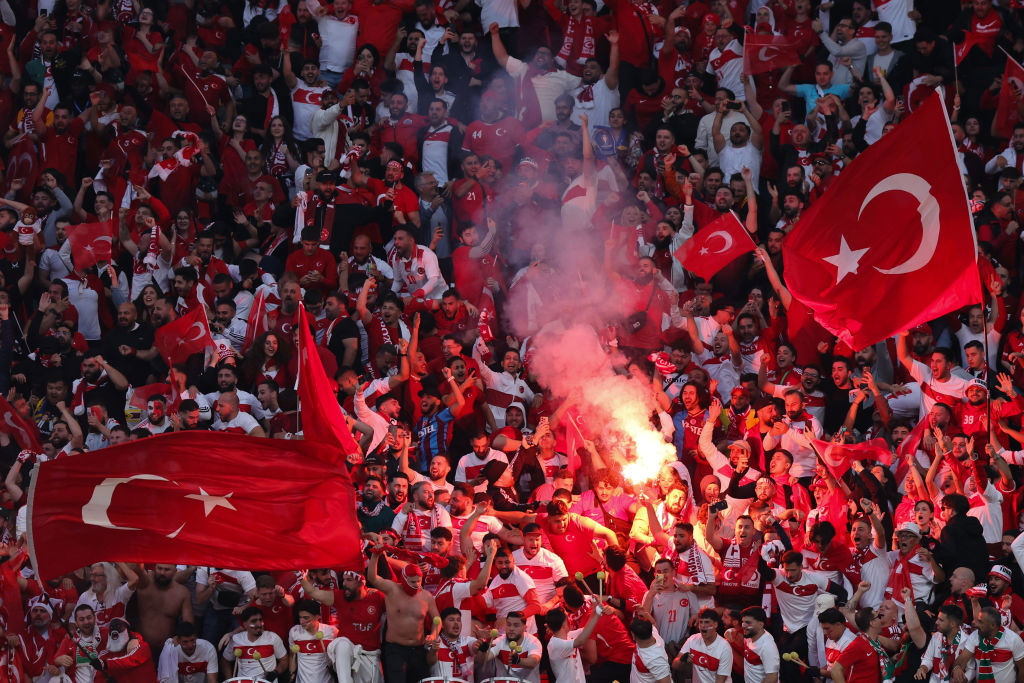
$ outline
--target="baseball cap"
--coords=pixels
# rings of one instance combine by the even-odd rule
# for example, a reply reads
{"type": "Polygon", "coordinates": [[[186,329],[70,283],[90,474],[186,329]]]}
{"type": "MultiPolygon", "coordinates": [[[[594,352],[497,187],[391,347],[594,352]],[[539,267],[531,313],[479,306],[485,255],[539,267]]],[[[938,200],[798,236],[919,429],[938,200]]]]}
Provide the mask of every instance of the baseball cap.
{"type": "Polygon", "coordinates": [[[540,525],[536,523],[531,523],[524,526],[523,531],[524,536],[542,535],[543,533],[542,529],[540,525]]]}
{"type": "Polygon", "coordinates": [[[732,396],[741,395],[745,396],[749,399],[750,394],[748,390],[744,387],[742,385],[738,385],[731,390],[730,395],[732,396]]]}
{"type": "Polygon", "coordinates": [[[905,522],[896,529],[896,534],[903,533],[910,533],[914,535],[919,538],[922,536],[921,531],[919,527],[916,523],[908,521],[909,522],[905,522]]]}
{"type": "Polygon", "coordinates": [[[751,446],[745,439],[740,439],[730,442],[728,448],[731,449],[735,447],[744,450],[749,454],[751,453],[751,446]]]}
{"type": "Polygon", "coordinates": [[[996,576],[1009,582],[1012,580],[1011,570],[1004,565],[997,565],[999,564],[993,566],[989,573],[989,576],[996,576]]]}
{"type": "Polygon", "coordinates": [[[932,329],[928,323],[921,323],[910,330],[910,334],[932,335],[932,329]]]}
{"type": "Polygon", "coordinates": [[[316,177],[316,182],[337,182],[337,178],[335,174],[331,171],[325,169],[320,171],[319,171],[316,177]]]}
{"type": "Polygon", "coordinates": [[[972,388],[979,388],[988,393],[989,389],[986,383],[980,379],[975,378],[969,381],[965,388],[965,392],[972,388]]]}
{"type": "Polygon", "coordinates": [[[826,610],[835,607],[836,599],[834,595],[827,593],[823,593],[815,597],[814,612],[815,616],[819,615],[826,610]]]}
{"type": "Polygon", "coordinates": [[[716,25],[719,25],[721,21],[720,17],[716,14],[709,12],[703,16],[702,20],[702,24],[707,23],[712,23],[716,25]]]}

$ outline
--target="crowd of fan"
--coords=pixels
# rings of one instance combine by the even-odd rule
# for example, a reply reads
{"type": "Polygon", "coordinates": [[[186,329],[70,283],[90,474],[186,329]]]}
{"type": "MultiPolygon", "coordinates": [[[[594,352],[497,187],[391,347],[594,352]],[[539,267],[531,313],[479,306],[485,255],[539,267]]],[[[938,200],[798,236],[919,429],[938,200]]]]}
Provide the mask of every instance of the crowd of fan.
{"type": "Polygon", "coordinates": [[[179,430],[227,430],[271,438],[302,438],[295,328],[302,304],[360,452],[348,456],[368,564],[279,574],[204,567],[97,565],[46,585],[25,568],[17,577],[27,622],[3,624],[9,641],[0,661],[4,681],[212,683],[233,676],[314,683],[403,683],[426,678],[611,683],[834,681],[1024,681],[1023,427],[1024,355],[1018,257],[1023,211],[1024,124],[1008,140],[991,133],[999,100],[1006,57],[1024,53],[1024,28],[1017,0],[681,0],[298,0],[0,0],[3,257],[0,261],[0,387],[15,412],[38,428],[43,453],[21,450],[16,427],[0,434],[5,477],[4,540],[12,552],[23,539],[28,469],[36,462],[65,457],[102,459],[102,449],[179,430]],[[782,244],[790,229],[857,155],[889,132],[935,91],[945,100],[974,214],[987,301],[864,349],[849,349],[818,327],[786,288],[782,244]],[[602,340],[610,367],[649,394],[650,424],[678,454],[651,482],[626,479],[619,443],[531,372],[537,332],[582,318],[602,340]],[[760,246],[703,283],[673,257],[690,237],[732,210],[760,246]],[[186,359],[166,358],[154,343],[162,328],[198,308],[206,312],[216,346],[186,359]],[[893,465],[866,460],[838,473],[820,462],[810,438],[850,443],[883,439],[893,465]],[[753,34],[786,36],[801,64],[745,75],[742,44],[753,34]],[[112,255],[95,258],[104,245],[73,239],[78,225],[108,225],[112,255]]]}

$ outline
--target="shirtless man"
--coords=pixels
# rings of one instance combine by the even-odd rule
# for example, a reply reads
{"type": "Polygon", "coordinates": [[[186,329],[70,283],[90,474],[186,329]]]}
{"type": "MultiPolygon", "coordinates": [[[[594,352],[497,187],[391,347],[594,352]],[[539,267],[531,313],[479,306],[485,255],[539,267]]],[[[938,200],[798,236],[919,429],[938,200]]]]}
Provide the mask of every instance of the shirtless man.
{"type": "Polygon", "coordinates": [[[174,635],[176,626],[179,620],[195,623],[190,593],[185,586],[175,581],[176,567],[170,564],[156,564],[152,572],[133,567],[139,576],[136,588],[139,616],[139,631],[152,650],[154,659],[158,661],[165,641],[174,635]]]}
{"type": "Polygon", "coordinates": [[[380,590],[385,595],[387,623],[383,647],[384,678],[386,683],[403,683],[419,680],[431,675],[426,659],[425,640],[425,624],[428,616],[431,622],[440,616],[433,597],[422,588],[422,570],[415,564],[407,564],[398,577],[398,582],[380,578],[378,574],[378,563],[383,554],[383,549],[380,545],[373,547],[367,579],[368,584],[380,590]]]}

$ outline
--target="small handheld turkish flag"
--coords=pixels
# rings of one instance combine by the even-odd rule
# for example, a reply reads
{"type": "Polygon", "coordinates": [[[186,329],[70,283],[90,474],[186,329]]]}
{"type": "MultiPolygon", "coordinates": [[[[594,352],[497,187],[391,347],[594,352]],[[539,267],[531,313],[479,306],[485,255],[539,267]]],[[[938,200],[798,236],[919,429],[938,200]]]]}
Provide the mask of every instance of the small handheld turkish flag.
{"type": "Polygon", "coordinates": [[[887,466],[892,464],[892,454],[886,442],[882,439],[876,438],[863,443],[849,444],[842,444],[823,441],[814,439],[813,443],[821,459],[838,480],[851,466],[853,460],[873,460],[887,466]]]}
{"type": "Polygon", "coordinates": [[[1007,59],[1000,90],[995,120],[993,125],[996,133],[1001,137],[1008,138],[1012,137],[1014,125],[1022,120],[1021,110],[1024,105],[1024,67],[1011,57],[1007,57],[1007,59]]]}
{"type": "Polygon", "coordinates": [[[113,232],[113,221],[79,224],[68,228],[67,238],[71,245],[72,259],[75,266],[80,269],[84,269],[94,266],[98,263],[109,263],[111,259],[113,232]]]}
{"type": "Polygon", "coordinates": [[[800,64],[801,62],[796,42],[787,36],[776,35],[769,33],[748,32],[745,39],[743,53],[743,73],[747,75],[753,75],[800,64]]]}
{"type": "Polygon", "coordinates": [[[315,339],[311,333],[304,307],[300,305],[298,325],[299,331],[298,391],[301,404],[300,414],[302,419],[303,434],[307,438],[329,444],[333,448],[316,450],[313,455],[332,464],[346,455],[359,452],[359,448],[353,437],[336,396],[331,387],[319,355],[315,339]]]}
{"type": "Polygon", "coordinates": [[[205,311],[202,306],[197,306],[187,314],[159,328],[155,337],[155,342],[162,357],[169,366],[185,360],[191,355],[202,351],[214,345],[205,311]]]}
{"type": "Polygon", "coordinates": [[[42,447],[39,438],[39,434],[36,425],[24,419],[4,397],[0,394],[0,431],[12,437],[21,449],[31,450],[36,453],[42,452],[42,447]]]}
{"type": "Polygon", "coordinates": [[[792,295],[814,311],[815,320],[854,349],[861,349],[880,340],[981,299],[975,234],[945,108],[939,95],[931,95],[916,112],[858,156],[831,185],[821,199],[813,203],[784,241],[785,280],[792,295]]]}
{"type": "Polygon", "coordinates": [[[283,570],[313,567],[362,567],[353,488],[345,467],[333,467],[311,455],[325,444],[304,440],[275,440],[221,432],[189,431],[166,434],[104,449],[103,457],[78,456],[41,463],[35,470],[28,495],[28,550],[40,575],[49,580],[96,561],[176,563],[237,569],[283,570]]]}
{"type": "Polygon", "coordinates": [[[698,232],[673,254],[684,268],[709,281],[716,273],[737,258],[755,250],[756,246],[745,228],[733,212],[729,211],[710,223],[698,232]]]}

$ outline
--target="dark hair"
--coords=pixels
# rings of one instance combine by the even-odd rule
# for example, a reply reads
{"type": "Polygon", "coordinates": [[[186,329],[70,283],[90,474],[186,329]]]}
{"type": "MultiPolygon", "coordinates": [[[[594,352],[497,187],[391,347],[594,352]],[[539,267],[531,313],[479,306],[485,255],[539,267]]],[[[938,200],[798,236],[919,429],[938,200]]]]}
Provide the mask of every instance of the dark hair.
{"type": "Polygon", "coordinates": [[[567,618],[565,613],[561,608],[556,608],[549,611],[545,617],[548,628],[553,632],[555,632],[562,628],[565,623],[567,618]]]}
{"type": "Polygon", "coordinates": [[[803,565],[803,555],[799,552],[790,550],[783,554],[781,560],[781,564],[784,566],[794,564],[803,565]]]}
{"type": "Polygon", "coordinates": [[[295,606],[295,614],[304,611],[312,615],[319,617],[321,613],[320,603],[308,598],[305,598],[298,601],[295,606]]]}
{"type": "Polygon", "coordinates": [[[262,616],[262,612],[254,605],[250,605],[244,609],[239,616],[239,621],[243,624],[255,616],[262,616]]]}
{"type": "Polygon", "coordinates": [[[954,512],[955,515],[966,515],[970,508],[970,503],[967,497],[962,494],[955,493],[945,495],[942,499],[942,505],[950,507],[954,512]]]}
{"type": "Polygon", "coordinates": [[[943,605],[938,608],[938,612],[945,615],[950,618],[962,623],[964,619],[964,611],[960,606],[953,604],[943,605]]]}
{"type": "MultiPolygon", "coordinates": [[[[175,636],[179,638],[188,638],[197,636],[198,632],[194,624],[188,621],[182,621],[177,626],[175,630],[175,636]]],[[[83,607],[92,608],[83,604],[76,608],[76,613],[83,607]]]]}
{"type": "Polygon", "coordinates": [[[823,624],[845,624],[846,620],[843,614],[839,609],[834,607],[824,610],[818,617],[819,622],[823,624]]]}
{"type": "Polygon", "coordinates": [[[630,623],[629,630],[636,640],[649,640],[653,635],[653,625],[651,622],[644,619],[634,619],[630,623]]]}
{"type": "Polygon", "coordinates": [[[760,622],[763,624],[768,622],[768,618],[764,609],[759,606],[751,606],[741,610],[741,617],[748,617],[760,622]]]}
{"type": "Polygon", "coordinates": [[[722,619],[720,614],[716,610],[712,608],[702,608],[698,614],[698,619],[708,619],[713,621],[717,624],[721,624],[722,619]]]}
{"type": "MultiPolygon", "coordinates": [[[[456,615],[461,617],[461,612],[457,607],[451,606],[452,607],[447,607],[440,612],[440,616],[442,620],[446,619],[449,616],[456,615]]],[[[508,616],[512,616],[510,612],[508,616]]]]}

